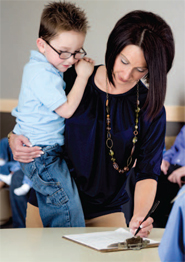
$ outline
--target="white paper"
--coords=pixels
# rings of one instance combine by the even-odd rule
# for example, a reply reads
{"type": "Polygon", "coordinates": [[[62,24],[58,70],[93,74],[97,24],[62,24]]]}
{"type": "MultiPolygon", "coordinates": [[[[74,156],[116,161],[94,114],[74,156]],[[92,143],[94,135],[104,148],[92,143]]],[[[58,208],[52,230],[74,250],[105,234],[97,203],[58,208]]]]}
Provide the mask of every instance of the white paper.
{"type": "MultiPolygon", "coordinates": [[[[123,228],[119,228],[118,230],[112,231],[99,232],[89,233],[78,234],[68,235],[63,236],[63,237],[74,241],[90,247],[100,251],[100,250],[104,250],[109,249],[108,246],[112,244],[120,242],[123,242],[128,238],[134,237],[133,236],[130,232],[123,228]]],[[[144,238],[150,241],[150,244],[158,244],[159,242],[146,238],[144,238]]]]}

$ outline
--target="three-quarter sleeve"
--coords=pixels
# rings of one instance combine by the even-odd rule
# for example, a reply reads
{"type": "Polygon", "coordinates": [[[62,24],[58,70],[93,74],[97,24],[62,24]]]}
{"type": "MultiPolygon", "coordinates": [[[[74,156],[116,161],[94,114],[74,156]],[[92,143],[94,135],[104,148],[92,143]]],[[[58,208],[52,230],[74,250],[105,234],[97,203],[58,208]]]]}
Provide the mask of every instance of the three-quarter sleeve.
{"type": "Polygon", "coordinates": [[[154,120],[150,122],[150,121],[143,120],[140,127],[141,131],[141,135],[139,137],[139,144],[137,152],[138,152],[137,158],[136,171],[136,181],[137,181],[149,178],[157,180],[161,170],[160,167],[162,159],[162,155],[164,147],[164,143],[166,127],[166,117],[165,108],[163,107],[161,111],[158,115],[154,120]]]}

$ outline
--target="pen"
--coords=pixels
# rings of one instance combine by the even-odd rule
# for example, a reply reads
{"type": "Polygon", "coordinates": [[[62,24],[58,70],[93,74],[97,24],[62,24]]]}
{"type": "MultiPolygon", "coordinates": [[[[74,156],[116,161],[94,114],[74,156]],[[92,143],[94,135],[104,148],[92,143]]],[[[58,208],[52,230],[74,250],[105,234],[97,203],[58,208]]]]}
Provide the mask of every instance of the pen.
{"type": "Polygon", "coordinates": [[[141,228],[142,223],[149,217],[150,217],[150,215],[154,212],[158,205],[159,205],[160,201],[156,201],[158,202],[155,202],[151,209],[150,209],[148,213],[141,223],[137,230],[136,231],[134,235],[135,237],[137,235],[141,228]]]}

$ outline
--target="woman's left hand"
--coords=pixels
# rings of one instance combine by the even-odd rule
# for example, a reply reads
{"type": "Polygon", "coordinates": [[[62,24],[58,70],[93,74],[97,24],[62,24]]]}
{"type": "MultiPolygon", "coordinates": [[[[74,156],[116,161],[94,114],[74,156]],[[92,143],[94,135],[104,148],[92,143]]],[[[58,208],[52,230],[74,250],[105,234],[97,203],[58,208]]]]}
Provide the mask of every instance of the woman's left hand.
{"type": "Polygon", "coordinates": [[[139,236],[143,238],[144,237],[148,237],[153,227],[153,222],[154,222],[153,218],[150,217],[145,221],[143,223],[141,222],[143,221],[144,217],[139,217],[133,216],[129,224],[130,232],[134,235],[136,231],[140,225],[142,223],[142,225],[140,226],[142,227],[138,233],[137,236],[139,236]]]}

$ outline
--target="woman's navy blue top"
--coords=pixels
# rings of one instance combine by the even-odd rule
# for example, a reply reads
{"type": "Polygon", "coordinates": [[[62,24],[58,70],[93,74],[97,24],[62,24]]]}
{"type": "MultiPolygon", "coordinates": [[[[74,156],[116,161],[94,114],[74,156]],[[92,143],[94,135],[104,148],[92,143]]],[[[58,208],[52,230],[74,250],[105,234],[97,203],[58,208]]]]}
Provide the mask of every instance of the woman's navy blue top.
{"type": "MultiPolygon", "coordinates": [[[[94,79],[98,66],[96,66],[94,71],[89,80],[87,85],[81,102],[77,109],[71,118],[66,119],[65,134],[65,146],[71,173],[74,178],[78,188],[86,220],[87,219],[114,212],[118,212],[122,210],[122,205],[128,201],[128,196],[125,190],[126,180],[129,173],[120,174],[117,170],[114,169],[112,163],[106,143],[107,134],[106,131],[106,93],[98,88],[95,84],[94,79]]],[[[160,173],[160,166],[162,159],[162,153],[164,146],[166,119],[164,106],[158,116],[151,121],[147,120],[145,110],[141,109],[139,116],[138,140],[133,157],[132,165],[137,158],[135,170],[136,176],[136,182],[147,178],[157,180],[160,173]]],[[[136,114],[135,114],[137,95],[137,87],[135,86],[130,90],[123,94],[119,94],[115,95],[109,94],[109,100],[111,124],[111,134],[113,142],[113,150],[115,154],[116,161],[121,168],[125,167],[128,158],[131,154],[133,134],[136,114]]],[[[64,79],[66,83],[66,93],[68,93],[72,87],[76,77],[76,73],[73,67],[65,73],[64,79]]],[[[144,106],[148,90],[140,80],[139,85],[139,93],[140,107],[144,106]]]]}

